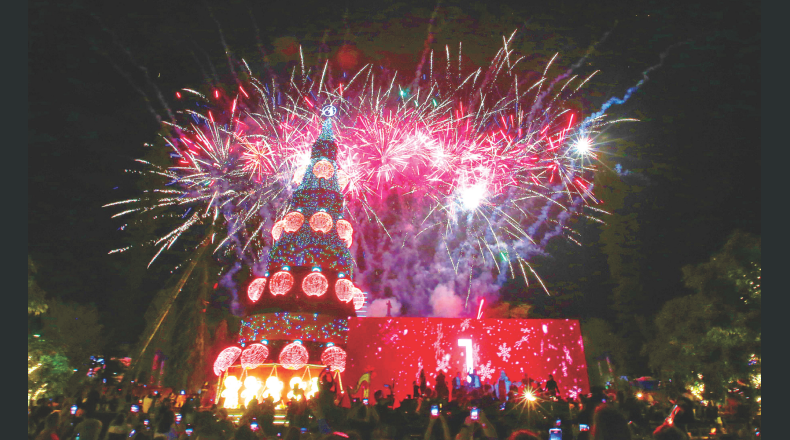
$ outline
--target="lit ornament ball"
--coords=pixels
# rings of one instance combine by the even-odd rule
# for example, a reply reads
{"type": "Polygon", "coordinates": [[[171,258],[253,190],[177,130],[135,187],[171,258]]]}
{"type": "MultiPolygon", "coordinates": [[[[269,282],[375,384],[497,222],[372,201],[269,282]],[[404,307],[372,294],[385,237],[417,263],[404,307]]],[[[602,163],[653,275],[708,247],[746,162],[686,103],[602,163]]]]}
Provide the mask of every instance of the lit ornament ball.
{"type": "Polygon", "coordinates": [[[279,220],[281,221],[276,222],[273,227],[271,232],[274,240],[277,241],[281,236],[285,227],[285,223],[284,220],[279,220]]]}
{"type": "Polygon", "coordinates": [[[338,279],[335,285],[335,293],[339,300],[346,303],[350,301],[354,298],[354,291],[355,287],[351,281],[347,279],[338,279]]]}
{"type": "Polygon", "coordinates": [[[337,221],[336,226],[339,237],[344,241],[346,245],[350,248],[352,244],[353,236],[353,228],[349,222],[345,220],[341,219],[337,221]]]}
{"type": "Polygon", "coordinates": [[[303,179],[307,169],[307,165],[302,165],[295,170],[294,176],[292,181],[296,186],[301,185],[303,179]]]}
{"type": "Polygon", "coordinates": [[[338,169],[337,173],[338,183],[339,188],[342,192],[345,189],[349,182],[349,178],[347,173],[345,171],[338,169]]]}
{"type": "Polygon", "coordinates": [[[315,231],[319,232],[326,233],[331,230],[333,225],[333,221],[331,215],[325,212],[317,212],[312,215],[309,221],[311,228],[315,231]]]}
{"type": "Polygon", "coordinates": [[[355,310],[360,310],[363,306],[365,302],[365,298],[363,292],[358,288],[354,287],[354,291],[353,289],[354,294],[353,298],[354,306],[355,310]]]}
{"type": "Polygon", "coordinates": [[[315,163],[313,167],[313,173],[317,178],[330,179],[334,174],[334,166],[328,161],[323,159],[315,163]]]}
{"type": "Polygon", "coordinates": [[[307,350],[300,342],[293,342],[293,343],[286,345],[281,352],[279,356],[279,362],[285,369],[296,370],[305,366],[309,357],[307,350]]]}
{"type": "Polygon", "coordinates": [[[226,348],[220,353],[215,361],[213,368],[215,375],[221,376],[224,371],[236,361],[242,350],[238,347],[232,346],[226,348]]]}
{"type": "Polygon", "coordinates": [[[270,286],[270,290],[272,294],[276,296],[285,294],[292,288],[294,283],[294,279],[291,273],[286,271],[281,271],[276,273],[271,277],[270,286]]]}
{"type": "Polygon", "coordinates": [[[332,370],[342,372],[345,370],[347,356],[345,351],[339,347],[335,346],[331,346],[324,351],[321,356],[321,362],[332,370]]]}
{"type": "Polygon", "coordinates": [[[287,214],[284,218],[285,225],[284,228],[285,232],[294,232],[300,229],[304,221],[304,216],[299,212],[294,211],[287,214]]]}
{"type": "Polygon", "coordinates": [[[260,298],[263,293],[265,285],[267,279],[264,277],[262,278],[258,278],[253,281],[248,287],[248,297],[252,302],[256,302],[260,298]]]}
{"type": "Polygon", "coordinates": [[[303,279],[302,286],[303,291],[309,296],[321,296],[327,291],[328,287],[328,281],[325,276],[317,272],[313,272],[308,275],[303,279]]]}
{"type": "Polygon", "coordinates": [[[253,343],[244,350],[241,355],[241,364],[243,368],[255,368],[263,363],[269,355],[269,350],[267,346],[259,343],[253,343]]]}

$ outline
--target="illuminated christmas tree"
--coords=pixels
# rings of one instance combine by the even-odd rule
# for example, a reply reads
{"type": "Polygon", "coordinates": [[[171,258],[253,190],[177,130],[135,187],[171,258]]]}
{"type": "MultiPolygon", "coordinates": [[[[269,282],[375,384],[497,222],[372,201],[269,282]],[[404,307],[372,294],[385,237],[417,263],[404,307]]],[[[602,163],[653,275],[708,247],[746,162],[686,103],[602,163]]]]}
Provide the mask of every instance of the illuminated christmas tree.
{"type": "MultiPolygon", "coordinates": [[[[253,281],[248,288],[248,313],[269,311],[313,312],[346,317],[355,315],[353,296],[357,290],[353,284],[353,258],[348,249],[352,243],[352,224],[343,218],[344,203],[339,180],[342,174],[337,165],[337,146],[332,135],[331,116],[324,121],[321,133],[312,148],[310,161],[289,203],[290,211],[272,227],[273,245],[268,256],[267,271],[264,276],[253,281]]],[[[334,107],[329,106],[323,113],[328,114],[334,111],[334,107]]]]}
{"type": "MultiPolygon", "coordinates": [[[[297,173],[297,187],[288,203],[287,213],[275,223],[271,231],[273,243],[268,256],[266,273],[247,284],[245,311],[237,344],[224,349],[214,362],[214,372],[219,376],[226,374],[240,377],[243,369],[249,375],[269,378],[277,368],[303,371],[302,377],[315,377],[311,370],[325,365],[338,372],[345,370],[345,346],[348,330],[348,321],[364,304],[364,295],[353,283],[353,258],[349,250],[353,239],[353,226],[343,217],[344,199],[341,191],[345,174],[337,167],[337,150],[332,131],[332,117],[336,110],[332,105],[321,109],[325,119],[319,136],[312,147],[310,161],[303,173],[297,173]]],[[[277,395],[276,388],[288,390],[289,386],[277,378],[261,388],[262,394],[277,395]]]]}

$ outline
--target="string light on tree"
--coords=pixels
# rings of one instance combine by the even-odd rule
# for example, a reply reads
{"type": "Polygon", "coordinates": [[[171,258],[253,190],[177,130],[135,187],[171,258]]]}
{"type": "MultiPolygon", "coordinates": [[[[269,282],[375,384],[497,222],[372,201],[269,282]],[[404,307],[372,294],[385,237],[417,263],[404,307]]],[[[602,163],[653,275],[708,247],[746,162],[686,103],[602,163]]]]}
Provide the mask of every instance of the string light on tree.
{"type": "Polygon", "coordinates": [[[299,340],[285,346],[282,350],[279,356],[279,362],[285,369],[296,370],[305,366],[309,358],[309,355],[306,349],[299,340]]]}

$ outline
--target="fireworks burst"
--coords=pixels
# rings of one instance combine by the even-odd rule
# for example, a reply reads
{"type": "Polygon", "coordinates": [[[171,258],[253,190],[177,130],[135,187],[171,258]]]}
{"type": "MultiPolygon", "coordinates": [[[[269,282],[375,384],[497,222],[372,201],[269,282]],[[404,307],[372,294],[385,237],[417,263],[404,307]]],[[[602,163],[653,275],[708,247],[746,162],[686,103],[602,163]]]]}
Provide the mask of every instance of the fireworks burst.
{"type": "Polygon", "coordinates": [[[203,111],[183,110],[162,136],[173,162],[164,168],[141,160],[147,171],[161,177],[162,185],[145,192],[143,197],[107,204],[123,209],[116,217],[135,213],[146,218],[177,217],[178,226],[146,244],[157,246],[152,262],[187,232],[210,233],[215,252],[227,252],[252,267],[266,257],[272,225],[288,211],[287,200],[304,175],[310,148],[321,130],[320,107],[332,103],[337,109],[332,128],[339,149],[340,185],[347,196],[345,209],[358,225],[352,250],[368,262],[358,261],[361,283],[379,297],[395,295],[416,314],[429,305],[459,308],[458,298],[483,298],[496,293],[506,276],[540,279],[529,263],[529,257],[541,252],[550,238],[561,235],[577,242],[567,222],[574,216],[600,214],[592,185],[597,163],[596,137],[606,125],[626,120],[607,120],[603,110],[586,119],[568,103],[596,72],[581,78],[570,71],[552,80],[546,76],[554,57],[538,78],[518,69],[522,60],[509,48],[512,34],[487,67],[462,74],[463,66],[454,64],[448,48],[445,67],[434,69],[435,54],[430,53],[427,73],[408,83],[404,76],[367,65],[352,75],[334,75],[329,62],[314,72],[296,67],[288,79],[256,79],[244,62],[249,78],[230,93],[219,88],[205,94],[186,88],[177,96],[193,100],[203,111]],[[218,235],[205,225],[223,226],[226,232],[218,235]]]}

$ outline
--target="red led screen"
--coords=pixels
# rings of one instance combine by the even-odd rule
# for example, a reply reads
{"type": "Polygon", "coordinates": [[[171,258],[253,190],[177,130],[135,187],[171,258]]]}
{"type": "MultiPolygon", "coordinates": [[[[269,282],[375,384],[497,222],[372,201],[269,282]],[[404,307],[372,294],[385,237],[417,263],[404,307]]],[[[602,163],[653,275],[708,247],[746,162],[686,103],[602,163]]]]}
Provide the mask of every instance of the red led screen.
{"type": "Polygon", "coordinates": [[[374,391],[381,390],[387,395],[384,385],[394,382],[397,403],[412,393],[412,382],[419,379],[420,370],[424,367],[429,387],[435,387],[435,377],[439,369],[446,369],[448,387],[452,388],[451,381],[457,371],[463,371],[466,364],[467,350],[471,351],[475,368],[483,383],[495,384],[503,369],[512,382],[520,382],[525,372],[532,378],[544,383],[552,373],[563,398],[574,397],[579,393],[589,393],[589,387],[586,364],[579,322],[575,320],[533,319],[518,320],[431,318],[350,318],[347,347],[348,361],[343,380],[354,387],[361,375],[367,371],[372,371],[371,398],[374,391]],[[471,347],[459,346],[459,340],[471,340],[471,347]]]}

